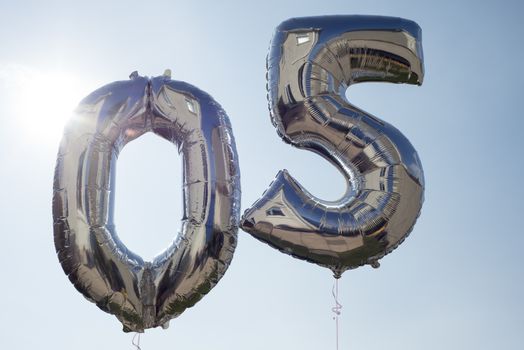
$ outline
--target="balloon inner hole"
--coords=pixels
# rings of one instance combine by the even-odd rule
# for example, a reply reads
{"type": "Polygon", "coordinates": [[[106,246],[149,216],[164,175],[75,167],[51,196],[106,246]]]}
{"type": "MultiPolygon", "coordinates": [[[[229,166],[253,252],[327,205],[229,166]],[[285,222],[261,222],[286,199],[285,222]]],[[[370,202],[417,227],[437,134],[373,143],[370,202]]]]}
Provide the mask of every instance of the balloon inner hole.
{"type": "Polygon", "coordinates": [[[182,158],[179,154],[175,145],[152,133],[147,133],[130,142],[122,149],[118,158],[116,170],[116,186],[114,219],[117,235],[126,246],[133,252],[139,255],[146,261],[152,261],[155,256],[167,249],[176,238],[181,227],[182,209],[182,158]]]}

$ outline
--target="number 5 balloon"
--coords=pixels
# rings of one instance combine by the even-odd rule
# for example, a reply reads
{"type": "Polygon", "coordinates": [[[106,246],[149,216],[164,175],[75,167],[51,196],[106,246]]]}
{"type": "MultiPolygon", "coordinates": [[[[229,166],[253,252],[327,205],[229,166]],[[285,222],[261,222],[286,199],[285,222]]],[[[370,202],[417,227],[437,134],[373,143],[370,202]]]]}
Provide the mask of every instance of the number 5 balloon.
{"type": "Polygon", "coordinates": [[[243,216],[241,227],[258,239],[292,256],[330,268],[338,279],[345,270],[368,264],[377,267],[379,259],[397,247],[411,231],[420,212],[423,200],[424,181],[421,163],[413,146],[396,128],[350,104],[345,97],[345,90],[353,84],[364,82],[384,82],[421,84],[423,77],[423,61],[420,28],[416,23],[398,18],[370,16],[327,16],[298,18],[285,21],[277,29],[271,43],[267,63],[268,96],[271,119],[283,140],[299,148],[316,152],[336,166],[347,180],[348,189],[341,199],[332,202],[319,199],[312,195],[285,170],[280,172],[264,194],[243,216]]]}
{"type": "Polygon", "coordinates": [[[238,160],[232,131],[227,115],[211,96],[189,84],[172,80],[166,75],[149,79],[132,73],[131,80],[112,83],[97,90],[83,100],[66,128],[58,154],[54,184],[53,209],[55,244],[59,259],[66,274],[78,290],[101,309],[116,316],[124,326],[124,331],[142,331],[147,328],[167,325],[168,321],[196,303],[218,282],[230,264],[236,244],[239,217],[240,191],[238,160]],[[183,187],[184,213],[181,232],[176,240],[161,254],[151,262],[146,261],[126,248],[117,235],[113,218],[115,187],[115,170],[118,154],[127,143],[150,131],[177,146],[183,155],[183,187]]]}

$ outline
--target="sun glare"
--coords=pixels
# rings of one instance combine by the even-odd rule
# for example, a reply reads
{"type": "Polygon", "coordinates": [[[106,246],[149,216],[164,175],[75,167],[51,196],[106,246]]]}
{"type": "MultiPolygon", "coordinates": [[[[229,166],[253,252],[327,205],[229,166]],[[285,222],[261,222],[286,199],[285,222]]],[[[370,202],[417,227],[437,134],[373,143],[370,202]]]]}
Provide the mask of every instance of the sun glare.
{"type": "Polygon", "coordinates": [[[34,70],[24,67],[11,67],[2,77],[7,84],[11,116],[16,122],[17,127],[20,128],[20,134],[28,138],[27,142],[33,142],[39,144],[43,143],[56,145],[60,140],[65,123],[71,116],[79,101],[89,93],[92,87],[79,77],[65,72],[45,72],[34,70]]]}

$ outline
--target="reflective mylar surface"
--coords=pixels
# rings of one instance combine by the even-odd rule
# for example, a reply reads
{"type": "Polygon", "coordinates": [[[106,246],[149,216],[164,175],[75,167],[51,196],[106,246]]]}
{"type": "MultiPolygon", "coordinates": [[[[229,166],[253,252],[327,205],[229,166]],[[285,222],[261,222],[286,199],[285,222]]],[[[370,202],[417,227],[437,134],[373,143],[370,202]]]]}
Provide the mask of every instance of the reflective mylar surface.
{"type": "MultiPolygon", "coordinates": [[[[271,43],[267,62],[268,96],[271,119],[283,140],[299,148],[316,152],[336,166],[347,179],[347,192],[338,201],[325,201],[312,195],[285,170],[280,172],[265,193],[243,216],[241,227],[255,237],[290,255],[330,268],[337,278],[346,270],[366,264],[378,267],[378,260],[398,246],[410,232],[420,212],[423,200],[424,183],[422,166],[415,150],[408,140],[393,126],[350,104],[345,97],[346,90],[350,85],[362,82],[384,82],[421,84],[423,77],[423,61],[420,28],[415,22],[398,18],[371,16],[326,16],[289,19],[277,28],[271,43]]],[[[318,168],[319,164],[311,164],[312,172],[318,168]]]]}
{"type": "MultiPolygon", "coordinates": [[[[116,316],[124,326],[124,330],[141,332],[145,329],[158,326],[167,327],[169,321],[193,305],[212,289],[228,268],[236,247],[240,200],[240,179],[237,154],[230,123],[223,109],[206,93],[187,83],[171,80],[169,74],[153,78],[142,77],[134,72],[128,81],[115,82],[98,89],[83,100],[65,130],[58,154],[54,184],[53,209],[55,245],[60,262],[69,279],[82,294],[103,310],[116,316]],[[127,143],[150,131],[175,144],[183,156],[183,190],[184,212],[181,231],[172,244],[150,263],[127,249],[117,236],[113,218],[115,187],[115,170],[118,154],[127,143]]],[[[143,203],[153,207],[157,203],[143,203]]],[[[155,232],[144,232],[151,236],[155,232]]]]}

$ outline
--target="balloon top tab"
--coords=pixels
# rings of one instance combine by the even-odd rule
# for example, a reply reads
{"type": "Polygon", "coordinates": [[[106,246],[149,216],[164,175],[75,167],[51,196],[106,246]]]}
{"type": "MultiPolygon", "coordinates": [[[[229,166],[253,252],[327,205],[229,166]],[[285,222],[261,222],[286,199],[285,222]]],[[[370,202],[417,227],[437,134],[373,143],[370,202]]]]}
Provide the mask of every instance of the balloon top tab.
{"type": "Polygon", "coordinates": [[[171,69],[165,69],[164,73],[163,74],[164,77],[171,79],[172,73],[171,69]]]}

